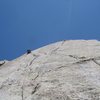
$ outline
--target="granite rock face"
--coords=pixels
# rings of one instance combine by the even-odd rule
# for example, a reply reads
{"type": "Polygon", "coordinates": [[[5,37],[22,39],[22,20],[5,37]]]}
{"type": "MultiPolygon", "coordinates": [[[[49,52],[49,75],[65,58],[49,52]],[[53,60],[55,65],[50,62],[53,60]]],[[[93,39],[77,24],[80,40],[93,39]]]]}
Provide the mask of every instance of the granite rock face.
{"type": "Polygon", "coordinates": [[[17,59],[13,60],[1,65],[0,68],[0,100],[100,100],[100,42],[95,40],[72,40],[68,41],[63,41],[52,44],[33,51],[29,54],[25,54],[17,59]]]}

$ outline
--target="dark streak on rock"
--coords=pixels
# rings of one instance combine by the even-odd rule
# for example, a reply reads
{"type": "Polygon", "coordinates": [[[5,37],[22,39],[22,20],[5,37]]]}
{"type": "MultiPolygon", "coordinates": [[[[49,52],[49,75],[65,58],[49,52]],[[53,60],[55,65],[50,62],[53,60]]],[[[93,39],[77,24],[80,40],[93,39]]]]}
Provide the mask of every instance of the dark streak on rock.
{"type": "Polygon", "coordinates": [[[21,96],[22,100],[24,100],[24,88],[22,84],[21,91],[21,96]]]}
{"type": "Polygon", "coordinates": [[[39,73],[38,75],[32,80],[36,80],[39,76],[39,73]]]}
{"type": "Polygon", "coordinates": [[[61,67],[57,67],[55,70],[55,71],[62,68],[67,67],[65,66],[59,66],[61,67]]]}
{"type": "Polygon", "coordinates": [[[94,59],[93,58],[93,62],[100,66],[100,63],[99,63],[94,59]]]}
{"type": "Polygon", "coordinates": [[[79,61],[72,63],[74,64],[78,64],[90,61],[92,61],[99,65],[100,67],[100,64],[95,60],[99,60],[100,58],[100,57],[88,58],[84,57],[80,57],[72,55],[67,55],[76,59],[81,59],[79,61]]]}
{"type": "Polygon", "coordinates": [[[73,55],[67,55],[70,57],[77,59],[86,59],[86,57],[80,57],[73,55]]]}
{"type": "Polygon", "coordinates": [[[52,53],[50,54],[54,54],[59,48],[60,47],[56,48],[50,52],[52,53]]]}
{"type": "Polygon", "coordinates": [[[32,64],[34,61],[36,59],[40,56],[38,55],[32,55],[35,56],[31,61],[29,65],[29,66],[32,65],[32,64]]]}
{"type": "Polygon", "coordinates": [[[86,59],[80,60],[72,64],[79,64],[90,61],[92,60],[93,62],[94,58],[90,58],[86,59]]]}
{"type": "Polygon", "coordinates": [[[39,83],[34,87],[34,91],[33,89],[32,94],[35,94],[40,87],[39,83]]]}

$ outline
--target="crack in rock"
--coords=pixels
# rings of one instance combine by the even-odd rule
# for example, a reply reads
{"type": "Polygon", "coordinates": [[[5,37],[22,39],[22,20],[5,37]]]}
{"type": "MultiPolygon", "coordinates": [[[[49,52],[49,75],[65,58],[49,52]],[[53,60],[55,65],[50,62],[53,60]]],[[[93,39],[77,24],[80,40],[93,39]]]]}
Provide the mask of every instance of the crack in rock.
{"type": "Polygon", "coordinates": [[[22,84],[21,91],[21,96],[22,100],[24,100],[24,86],[22,84]]]}
{"type": "Polygon", "coordinates": [[[59,48],[60,47],[56,48],[55,49],[51,51],[51,55],[55,53],[59,48]]]}
{"type": "Polygon", "coordinates": [[[70,57],[77,59],[85,59],[87,57],[82,56],[84,57],[79,57],[75,55],[67,55],[70,57]]]}
{"type": "Polygon", "coordinates": [[[92,61],[95,59],[94,58],[90,58],[86,59],[80,60],[72,64],[78,64],[83,63],[89,61],[93,60],[92,61]]]}
{"type": "Polygon", "coordinates": [[[63,46],[63,44],[67,41],[65,40],[63,41],[62,41],[61,45],[58,47],[51,51],[51,54],[53,54],[59,49],[60,49],[61,46],[63,46]]]}
{"type": "Polygon", "coordinates": [[[72,57],[77,59],[77,58],[80,59],[82,58],[82,60],[76,61],[78,62],[71,63],[67,65],[65,66],[61,66],[56,68],[55,71],[62,68],[69,66],[68,65],[75,64],[80,64],[85,62],[92,61],[96,63],[96,64],[100,66],[100,62],[99,64],[96,60],[98,60],[100,57],[92,58],[83,59],[84,58],[82,57],[78,57],[76,58],[76,56],[69,55],[72,57]]]}
{"type": "Polygon", "coordinates": [[[36,80],[39,76],[39,74],[37,74],[37,76],[32,80],[36,80]]]}
{"type": "Polygon", "coordinates": [[[57,67],[54,71],[58,71],[57,70],[68,66],[59,66],[61,67],[57,67]]]}
{"type": "Polygon", "coordinates": [[[80,60],[72,64],[79,63],[83,63],[89,61],[93,60],[91,61],[93,61],[100,66],[100,64],[95,60],[99,60],[100,58],[100,57],[89,58],[83,57],[79,57],[75,55],[68,55],[68,56],[76,59],[80,59],[80,60]]]}
{"type": "Polygon", "coordinates": [[[95,63],[100,66],[100,62],[99,64],[95,59],[93,59],[94,63],[95,63]]]}
{"type": "Polygon", "coordinates": [[[32,65],[32,64],[34,61],[35,60],[40,56],[38,55],[32,55],[35,57],[30,61],[29,66],[32,65]]]}
{"type": "Polygon", "coordinates": [[[93,61],[97,64],[100,65],[96,60],[99,58],[97,57],[95,58],[89,58],[80,60],[72,64],[74,64],[77,63],[75,64],[82,63],[89,61],[93,61]]]}
{"type": "Polygon", "coordinates": [[[34,88],[33,92],[32,90],[32,95],[35,94],[40,87],[40,86],[39,82],[34,88]]]}
{"type": "Polygon", "coordinates": [[[100,59],[100,57],[88,58],[86,60],[86,57],[79,57],[71,55],[68,56],[75,58],[76,59],[82,59],[76,62],[74,62],[64,65],[63,65],[54,69],[55,70],[49,70],[44,72],[47,73],[52,71],[56,71],[62,68],[67,67],[74,64],[79,64],[90,61],[93,61],[100,66],[100,65],[96,60],[100,59]]]}

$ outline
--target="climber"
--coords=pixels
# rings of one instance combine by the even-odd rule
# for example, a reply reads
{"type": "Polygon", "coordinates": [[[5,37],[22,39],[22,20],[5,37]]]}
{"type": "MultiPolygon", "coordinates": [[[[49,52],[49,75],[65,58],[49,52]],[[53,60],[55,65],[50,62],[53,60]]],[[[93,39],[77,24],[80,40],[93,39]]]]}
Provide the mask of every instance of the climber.
{"type": "Polygon", "coordinates": [[[32,51],[28,49],[27,52],[27,54],[30,54],[31,52],[32,51]]]}

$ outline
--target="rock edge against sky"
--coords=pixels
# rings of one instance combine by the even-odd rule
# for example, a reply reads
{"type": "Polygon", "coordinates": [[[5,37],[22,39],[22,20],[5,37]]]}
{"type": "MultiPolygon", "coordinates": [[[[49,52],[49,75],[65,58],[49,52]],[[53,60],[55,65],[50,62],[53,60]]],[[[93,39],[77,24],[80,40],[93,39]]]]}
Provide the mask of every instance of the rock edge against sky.
{"type": "Polygon", "coordinates": [[[68,41],[63,41],[52,44],[46,46],[33,51],[29,54],[25,54],[18,58],[14,60],[5,63],[0,66],[0,100],[100,100],[100,42],[95,40],[70,40],[68,41]]]}

